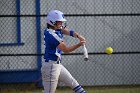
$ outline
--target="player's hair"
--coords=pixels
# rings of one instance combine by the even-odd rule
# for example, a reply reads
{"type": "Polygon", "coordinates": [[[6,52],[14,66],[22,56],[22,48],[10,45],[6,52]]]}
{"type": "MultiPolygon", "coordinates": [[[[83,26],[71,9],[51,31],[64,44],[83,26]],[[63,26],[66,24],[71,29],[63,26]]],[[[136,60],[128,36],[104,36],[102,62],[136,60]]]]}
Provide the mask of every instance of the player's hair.
{"type": "Polygon", "coordinates": [[[53,28],[54,28],[54,27],[47,23],[47,27],[48,29],[53,28]]]}

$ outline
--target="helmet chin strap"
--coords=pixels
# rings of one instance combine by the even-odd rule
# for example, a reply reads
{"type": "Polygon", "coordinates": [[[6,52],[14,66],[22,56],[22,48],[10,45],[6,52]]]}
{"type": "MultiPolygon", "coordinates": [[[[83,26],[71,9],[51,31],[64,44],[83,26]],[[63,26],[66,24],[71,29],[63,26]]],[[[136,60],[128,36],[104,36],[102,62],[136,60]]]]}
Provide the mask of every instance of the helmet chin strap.
{"type": "Polygon", "coordinates": [[[66,21],[64,24],[63,22],[62,28],[65,28],[67,25],[66,21]]]}

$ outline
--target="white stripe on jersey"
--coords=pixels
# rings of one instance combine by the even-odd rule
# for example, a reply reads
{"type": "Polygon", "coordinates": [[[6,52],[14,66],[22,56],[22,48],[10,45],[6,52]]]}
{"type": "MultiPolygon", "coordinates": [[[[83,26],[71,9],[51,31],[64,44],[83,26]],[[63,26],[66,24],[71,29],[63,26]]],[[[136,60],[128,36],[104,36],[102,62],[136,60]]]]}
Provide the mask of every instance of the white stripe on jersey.
{"type": "Polygon", "coordinates": [[[59,58],[60,60],[61,56],[58,52],[58,49],[56,47],[56,52],[55,53],[59,58]]]}
{"type": "Polygon", "coordinates": [[[49,29],[48,28],[49,33],[57,40],[60,42],[64,41],[55,33],[55,30],[49,29]]]}

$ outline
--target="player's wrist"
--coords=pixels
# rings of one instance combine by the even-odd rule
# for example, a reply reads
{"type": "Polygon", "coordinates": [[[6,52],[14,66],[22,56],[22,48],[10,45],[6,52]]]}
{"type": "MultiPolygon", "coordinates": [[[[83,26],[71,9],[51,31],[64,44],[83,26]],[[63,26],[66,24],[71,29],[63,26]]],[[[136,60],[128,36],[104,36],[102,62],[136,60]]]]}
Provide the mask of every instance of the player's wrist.
{"type": "Polygon", "coordinates": [[[83,40],[81,35],[78,34],[77,37],[79,40],[83,40]]]}
{"type": "Polygon", "coordinates": [[[74,35],[75,31],[72,29],[68,32],[70,32],[70,36],[74,37],[74,35]]]}
{"type": "Polygon", "coordinates": [[[75,31],[74,37],[80,39],[80,35],[76,32],[75,31]]]}
{"type": "Polygon", "coordinates": [[[77,38],[81,37],[80,36],[79,34],[72,29],[70,31],[70,36],[77,38]]]}
{"type": "Polygon", "coordinates": [[[78,34],[76,34],[75,37],[79,39],[80,35],[78,34]]]}

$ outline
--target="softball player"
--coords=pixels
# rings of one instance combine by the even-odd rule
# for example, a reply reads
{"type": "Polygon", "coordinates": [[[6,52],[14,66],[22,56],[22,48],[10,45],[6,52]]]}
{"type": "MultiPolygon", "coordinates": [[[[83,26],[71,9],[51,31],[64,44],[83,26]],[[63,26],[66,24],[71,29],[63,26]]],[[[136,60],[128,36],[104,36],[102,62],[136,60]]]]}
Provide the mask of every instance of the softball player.
{"type": "Polygon", "coordinates": [[[75,92],[76,93],[86,93],[84,89],[79,84],[72,76],[69,72],[61,63],[62,58],[61,55],[62,51],[65,52],[71,52],[78,48],[84,44],[85,44],[85,38],[72,30],[69,31],[65,26],[65,28],[62,26],[63,24],[66,20],[64,17],[64,14],[60,11],[56,10],[53,10],[49,12],[47,18],[47,27],[44,31],[45,51],[44,59],[45,59],[43,63],[42,61],[42,65],[41,69],[43,84],[44,88],[44,92],[47,93],[55,93],[56,88],[57,86],[58,80],[62,81],[63,82],[67,85],[71,87],[75,92]],[[79,43],[75,45],[71,46],[70,47],[66,45],[63,39],[63,35],[67,35],[78,38],[79,39],[79,43]]]}

